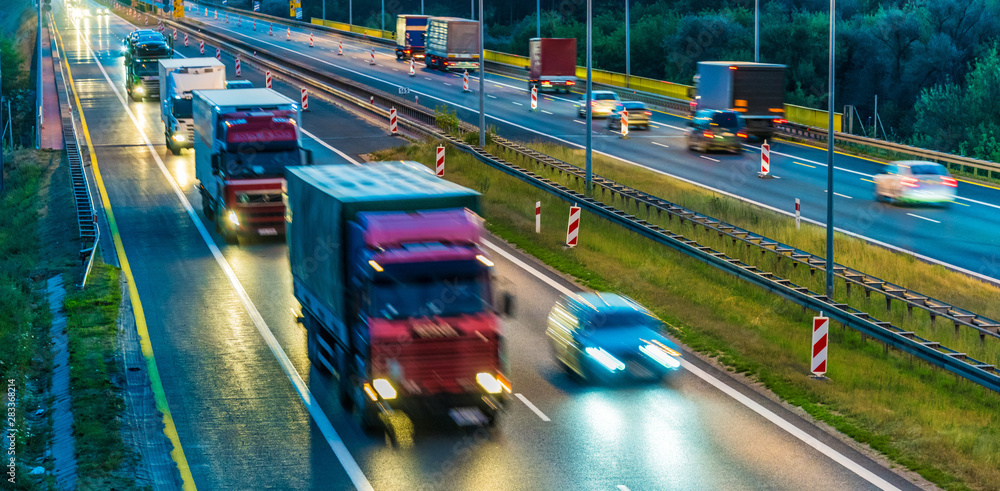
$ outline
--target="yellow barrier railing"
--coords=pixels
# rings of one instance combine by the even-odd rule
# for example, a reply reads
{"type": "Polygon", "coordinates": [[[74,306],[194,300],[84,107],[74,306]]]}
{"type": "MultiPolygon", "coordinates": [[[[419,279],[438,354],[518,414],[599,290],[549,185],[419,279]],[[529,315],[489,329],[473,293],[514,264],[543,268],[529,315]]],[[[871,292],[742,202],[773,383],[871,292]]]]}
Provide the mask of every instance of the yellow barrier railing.
{"type": "MultiPolygon", "coordinates": [[[[799,106],[789,104],[785,104],[786,118],[790,122],[819,128],[828,129],[828,112],[826,111],[799,106]]],[[[834,112],[834,125],[835,131],[842,131],[842,113],[834,112]]]]}

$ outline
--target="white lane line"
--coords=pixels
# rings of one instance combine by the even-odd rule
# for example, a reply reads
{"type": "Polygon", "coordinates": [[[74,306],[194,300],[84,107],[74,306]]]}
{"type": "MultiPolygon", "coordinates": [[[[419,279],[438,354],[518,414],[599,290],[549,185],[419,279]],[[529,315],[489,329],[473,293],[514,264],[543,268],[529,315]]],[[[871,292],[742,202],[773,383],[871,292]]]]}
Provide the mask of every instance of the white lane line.
{"type": "Polygon", "coordinates": [[[292,384],[309,413],[356,488],[363,490],[374,490],[341,438],[325,414],[303,379],[296,370],[249,296],[195,211],[190,202],[164,164],[148,136],[111,79],[94,51],[87,45],[92,57],[137,129],[151,155],[190,218],[243,305],[258,331],[292,384]]]}
{"type": "Polygon", "coordinates": [[[720,160],[701,155],[700,158],[708,160],[715,162],[720,162],[720,160]]]}
{"type": "Polygon", "coordinates": [[[620,491],[630,491],[628,487],[624,485],[617,485],[617,489],[620,491]]]}
{"type": "Polygon", "coordinates": [[[427,79],[428,81],[433,80],[431,77],[425,77],[427,76],[424,77],[426,81],[427,79]]]}
{"type": "Polygon", "coordinates": [[[523,106],[523,104],[519,102],[514,101],[510,101],[514,104],[519,106],[523,106]]]}
{"type": "Polygon", "coordinates": [[[541,112],[549,115],[553,115],[553,113],[545,110],[541,110],[541,112]]]}
{"type": "Polygon", "coordinates": [[[660,146],[664,148],[670,148],[669,146],[658,142],[653,141],[652,144],[660,146]]]}
{"type": "Polygon", "coordinates": [[[443,82],[443,84],[447,86],[450,86],[453,85],[447,82],[443,82]]]}
{"type": "Polygon", "coordinates": [[[310,132],[301,127],[302,133],[317,142],[321,145],[337,154],[349,162],[355,165],[360,166],[361,164],[347,154],[323,141],[310,132]]]}
{"type": "MultiPolygon", "coordinates": [[[[848,199],[854,199],[850,196],[835,192],[833,194],[836,196],[842,197],[848,199]]],[[[828,193],[828,190],[824,190],[824,193],[828,193]]]]}
{"type": "Polygon", "coordinates": [[[576,123],[584,125],[586,125],[587,124],[583,121],[578,120],[574,119],[573,122],[576,123]]]}
{"type": "Polygon", "coordinates": [[[551,420],[532,403],[524,396],[520,393],[515,393],[515,396],[537,415],[542,421],[548,422],[551,420]]]}
{"type": "MultiPolygon", "coordinates": [[[[792,212],[693,180],[618,156],[603,151],[595,150],[594,153],[617,159],[625,163],[712,191],[744,202],[788,216],[795,216],[792,212]]],[[[944,266],[948,268],[980,279],[995,285],[1000,285],[1000,280],[920,253],[835,226],[834,230],[842,233],[891,250],[908,254],[925,261],[944,266]]],[[[330,66],[397,87],[404,87],[402,85],[333,63],[323,59],[304,54],[275,43],[257,39],[230,29],[222,29],[256,41],[292,52],[330,66]]],[[[584,145],[551,135],[495,116],[488,113],[487,117],[510,126],[539,135],[575,148],[584,148],[584,145]]],[[[478,110],[421,91],[410,91],[416,94],[448,104],[453,107],[476,113],[478,110]]],[[[778,152],[772,151],[772,153],[821,165],[826,165],[817,162],[778,152]]],[[[958,197],[960,199],[1000,209],[1000,206],[958,197]]],[[[824,222],[802,217],[804,221],[817,225],[825,226],[824,222]]],[[[847,169],[840,170],[867,177],[873,176],[847,169]]],[[[666,124],[668,127],[684,131],[685,129],[666,124]]],[[[578,120],[573,120],[581,124],[586,124],[578,120]]],[[[746,145],[750,148],[760,148],[746,145]]],[[[547,95],[546,100],[551,100],[547,95]]]]}
{"type": "Polygon", "coordinates": [[[935,220],[930,218],[915,214],[911,213],[907,213],[907,215],[924,220],[939,224],[941,223],[941,221],[935,220]]]}
{"type": "MultiPolygon", "coordinates": [[[[894,486],[837,451],[772,412],[710,374],[700,369],[686,360],[682,360],[682,366],[691,373],[712,385],[724,393],[800,440],[879,488],[887,490],[898,490],[894,486]]],[[[576,296],[576,293],[558,283],[546,275],[508,253],[484,238],[483,242],[485,246],[559,292],[571,296],[576,296]]]]}
{"type": "Polygon", "coordinates": [[[486,96],[490,98],[497,99],[497,97],[493,95],[489,94],[486,94],[486,96]]]}
{"type": "Polygon", "coordinates": [[[660,123],[669,128],[670,128],[681,131],[686,131],[686,129],[681,127],[677,127],[669,124],[664,123],[660,123]]]}

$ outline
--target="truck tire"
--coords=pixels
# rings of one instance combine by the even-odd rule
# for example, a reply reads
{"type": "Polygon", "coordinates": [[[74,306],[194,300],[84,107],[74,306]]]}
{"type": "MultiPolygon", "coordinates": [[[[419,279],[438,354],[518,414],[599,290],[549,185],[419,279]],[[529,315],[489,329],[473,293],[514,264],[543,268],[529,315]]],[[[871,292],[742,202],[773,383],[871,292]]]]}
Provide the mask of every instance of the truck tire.
{"type": "Polygon", "coordinates": [[[169,133],[166,133],[166,145],[171,152],[175,156],[179,156],[181,153],[181,148],[174,143],[169,133]]]}
{"type": "Polygon", "coordinates": [[[215,213],[212,207],[211,200],[203,189],[200,190],[201,195],[202,207],[202,211],[207,220],[214,221],[215,213]]]}
{"type": "Polygon", "coordinates": [[[225,217],[220,215],[219,211],[218,209],[215,215],[216,226],[216,230],[222,237],[225,243],[230,245],[234,245],[238,244],[238,237],[237,233],[229,228],[225,223],[225,217]]]}

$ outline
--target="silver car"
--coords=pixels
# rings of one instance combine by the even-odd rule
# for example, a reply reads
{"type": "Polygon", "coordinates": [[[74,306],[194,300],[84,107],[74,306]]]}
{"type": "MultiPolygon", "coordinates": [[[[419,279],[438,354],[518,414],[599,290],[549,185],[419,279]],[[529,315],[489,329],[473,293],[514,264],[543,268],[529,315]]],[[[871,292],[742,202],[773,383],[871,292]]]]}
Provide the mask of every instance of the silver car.
{"type": "Polygon", "coordinates": [[[628,127],[637,127],[643,130],[649,130],[650,121],[652,113],[643,102],[633,101],[625,101],[618,104],[607,117],[607,126],[608,130],[621,130],[621,115],[622,111],[627,109],[628,113],[628,127]]]}
{"type": "MultiPolygon", "coordinates": [[[[592,91],[592,98],[590,102],[592,109],[592,117],[605,117],[609,115],[621,101],[617,93],[610,91],[592,91]]],[[[586,117],[586,93],[581,98],[578,107],[578,115],[581,117],[586,117]]]]}
{"type": "Polygon", "coordinates": [[[875,188],[875,197],[876,201],[890,200],[901,203],[921,203],[946,205],[954,200],[957,194],[957,182],[943,165],[937,163],[924,161],[899,161],[888,164],[887,172],[874,176],[875,188]]]}

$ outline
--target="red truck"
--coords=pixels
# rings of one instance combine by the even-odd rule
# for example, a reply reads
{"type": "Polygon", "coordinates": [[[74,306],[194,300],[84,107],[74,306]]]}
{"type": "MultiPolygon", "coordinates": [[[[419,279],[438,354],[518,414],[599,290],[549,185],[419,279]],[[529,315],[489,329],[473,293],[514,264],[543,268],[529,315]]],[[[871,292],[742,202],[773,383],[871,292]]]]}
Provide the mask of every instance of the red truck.
{"type": "Polygon", "coordinates": [[[537,87],[539,91],[549,90],[569,92],[578,82],[576,75],[576,67],[577,51],[575,38],[532,38],[529,42],[529,74],[528,85],[529,89],[537,87]]]}
{"type": "Polygon", "coordinates": [[[270,89],[230,89],[226,90],[199,90],[193,92],[193,120],[195,128],[195,169],[205,217],[216,222],[216,229],[227,243],[237,243],[241,236],[277,236],[285,233],[284,207],[282,196],[285,167],[312,164],[311,152],[302,148],[298,107],[295,102],[270,89]]]}
{"type": "Polygon", "coordinates": [[[512,394],[508,379],[501,323],[493,301],[491,260],[480,245],[484,222],[478,215],[479,193],[437,177],[417,162],[375,162],[360,166],[317,166],[289,168],[285,194],[288,224],[287,239],[294,294],[301,305],[310,362],[321,373],[338,373],[339,400],[345,409],[357,413],[365,430],[385,429],[384,420],[396,410],[410,416],[447,416],[460,426],[493,425],[512,394]]]}

